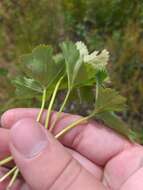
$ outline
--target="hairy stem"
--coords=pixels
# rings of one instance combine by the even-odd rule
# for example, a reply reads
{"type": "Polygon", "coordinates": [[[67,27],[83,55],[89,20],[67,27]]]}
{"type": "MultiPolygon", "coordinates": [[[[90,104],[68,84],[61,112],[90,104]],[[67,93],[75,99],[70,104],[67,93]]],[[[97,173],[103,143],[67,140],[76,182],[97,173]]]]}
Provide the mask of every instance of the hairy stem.
{"type": "Polygon", "coordinates": [[[51,126],[51,130],[49,131],[53,131],[52,130],[55,126],[56,122],[57,122],[61,115],[61,113],[65,107],[65,106],[67,102],[71,91],[69,89],[65,97],[64,101],[61,106],[59,111],[58,112],[55,120],[52,124],[51,126]]]}
{"type": "Polygon", "coordinates": [[[45,104],[46,100],[46,88],[43,89],[42,102],[41,107],[37,117],[36,121],[39,122],[44,109],[45,104]]]}
{"type": "Polygon", "coordinates": [[[84,117],[74,122],[65,128],[54,137],[57,139],[64,135],[69,131],[74,128],[79,124],[86,122],[91,118],[93,117],[93,114],[90,115],[86,117],[84,117]]]}
{"type": "MultiPolygon", "coordinates": [[[[46,120],[45,124],[45,128],[48,128],[50,118],[51,112],[55,99],[56,96],[60,85],[63,78],[63,76],[62,76],[57,83],[54,90],[51,100],[49,104],[49,106],[47,112],[46,120]]],[[[49,129],[51,132],[52,128],[52,127],[50,127],[49,129]]]]}

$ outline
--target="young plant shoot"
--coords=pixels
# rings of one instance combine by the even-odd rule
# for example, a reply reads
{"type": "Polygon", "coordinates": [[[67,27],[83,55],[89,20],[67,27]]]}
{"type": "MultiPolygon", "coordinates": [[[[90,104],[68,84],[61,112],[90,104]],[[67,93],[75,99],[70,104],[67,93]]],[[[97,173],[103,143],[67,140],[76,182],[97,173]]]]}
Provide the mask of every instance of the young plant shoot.
{"type": "MultiPolygon", "coordinates": [[[[40,122],[44,109],[47,109],[47,113],[45,122],[45,126],[51,133],[61,116],[61,112],[65,110],[70,100],[70,104],[77,101],[77,97],[71,96],[73,93],[78,91],[81,104],[87,102],[86,93],[82,93],[82,88],[86,92],[90,91],[93,98],[90,99],[92,105],[94,105],[93,109],[89,113],[86,117],[82,117],[65,128],[57,134],[56,134],[55,138],[59,138],[79,124],[87,122],[90,119],[97,119],[104,122],[106,126],[111,128],[126,137],[130,139],[132,132],[126,125],[114,112],[121,112],[125,107],[125,98],[120,95],[117,91],[113,89],[108,87],[109,81],[109,76],[106,68],[108,63],[109,58],[109,54],[107,50],[95,51],[90,54],[85,44],[82,42],[73,43],[73,42],[68,41],[60,44],[60,52],[57,54],[53,54],[53,50],[51,46],[45,45],[40,45],[33,49],[31,53],[24,55],[20,57],[21,69],[23,75],[17,77],[13,80],[16,90],[16,97],[21,98],[28,99],[32,99],[34,98],[41,101],[41,107],[38,115],[37,116],[37,122],[40,122]],[[60,102],[61,105],[57,113],[55,120],[51,123],[50,120],[51,114],[56,102],[59,93],[65,94],[63,102],[60,102]],[[44,106],[48,104],[48,107],[44,106]]],[[[12,176],[11,180],[7,188],[13,187],[12,186],[19,174],[19,170],[16,165],[12,167],[10,171],[1,178],[0,181],[1,182],[7,178],[8,176],[12,176]]],[[[0,166],[5,165],[13,159],[11,155],[3,160],[0,161],[0,166]]]]}

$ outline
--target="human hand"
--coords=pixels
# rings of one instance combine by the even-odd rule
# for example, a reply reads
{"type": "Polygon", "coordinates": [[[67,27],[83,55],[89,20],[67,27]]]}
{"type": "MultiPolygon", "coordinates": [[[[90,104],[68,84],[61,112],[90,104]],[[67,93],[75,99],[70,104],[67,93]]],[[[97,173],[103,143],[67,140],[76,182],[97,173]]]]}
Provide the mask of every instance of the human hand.
{"type": "MultiPolygon", "coordinates": [[[[18,179],[13,186],[13,190],[58,190],[80,190],[78,189],[87,190],[135,190],[143,190],[143,150],[142,146],[129,143],[129,142],[109,129],[93,121],[92,121],[87,124],[80,125],[73,129],[60,139],[60,143],[47,131],[39,124],[35,121],[39,109],[14,109],[8,111],[2,116],[1,121],[2,128],[0,128],[0,159],[11,153],[24,178],[25,179],[18,179]]],[[[56,134],[62,129],[81,117],[63,113],[60,121],[58,121],[53,133],[56,134]]],[[[0,190],[6,189],[7,181],[0,184],[0,190]]],[[[57,113],[53,113],[51,119],[53,121],[57,113]]],[[[45,114],[43,114],[42,123],[44,123],[45,114]]],[[[5,170],[2,167],[1,172],[5,170]]]]}

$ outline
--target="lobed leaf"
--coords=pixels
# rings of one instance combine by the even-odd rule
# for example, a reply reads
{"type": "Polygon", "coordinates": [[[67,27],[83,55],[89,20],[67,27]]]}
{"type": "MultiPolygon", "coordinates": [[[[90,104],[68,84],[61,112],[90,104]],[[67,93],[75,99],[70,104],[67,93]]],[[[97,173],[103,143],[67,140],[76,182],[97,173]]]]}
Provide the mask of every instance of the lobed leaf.
{"type": "Polygon", "coordinates": [[[105,69],[107,64],[108,64],[109,54],[110,53],[106,50],[102,50],[101,53],[100,53],[96,51],[95,51],[89,55],[85,56],[84,58],[84,62],[85,62],[92,65],[95,69],[101,71],[99,70],[103,70],[105,69]]]}
{"type": "Polygon", "coordinates": [[[99,51],[95,51],[90,54],[89,53],[89,52],[86,45],[82,42],[80,41],[76,43],[76,46],[79,51],[80,55],[80,57],[84,63],[86,63],[92,65],[92,67],[98,71],[105,70],[106,68],[107,63],[108,65],[109,56],[109,52],[105,49],[100,52],[99,51]]]}
{"type": "Polygon", "coordinates": [[[17,78],[12,81],[12,82],[16,88],[16,95],[20,98],[24,98],[24,99],[28,98],[32,98],[38,95],[42,94],[43,90],[43,89],[40,84],[41,83],[39,83],[33,79],[28,78],[24,77],[17,77],[17,78]]]}
{"type": "Polygon", "coordinates": [[[29,78],[32,78],[37,81],[43,86],[47,88],[56,80],[58,80],[59,76],[63,70],[63,64],[60,63],[62,62],[55,62],[53,58],[53,50],[50,46],[44,45],[38,45],[32,52],[32,53],[25,55],[22,56],[20,60],[21,60],[22,66],[23,67],[26,74],[29,78]]]}
{"type": "Polygon", "coordinates": [[[115,90],[110,88],[106,88],[100,87],[99,90],[98,98],[96,102],[96,110],[100,111],[98,112],[116,111],[122,111],[125,107],[125,103],[126,99],[123,96],[119,95],[119,93],[115,90]]]}
{"type": "Polygon", "coordinates": [[[71,89],[74,87],[80,87],[89,85],[90,86],[96,83],[96,73],[97,73],[96,69],[89,64],[85,64],[83,58],[84,55],[88,53],[88,51],[86,47],[82,42],[78,42],[75,44],[71,42],[65,42],[60,45],[62,50],[64,59],[65,59],[66,71],[67,76],[68,80],[68,88],[71,89]]]}
{"type": "Polygon", "coordinates": [[[37,92],[42,93],[43,89],[39,82],[35,81],[34,79],[23,77],[17,77],[14,81],[13,79],[13,83],[17,86],[20,86],[25,87],[37,92]]]}
{"type": "Polygon", "coordinates": [[[79,41],[77,43],[76,41],[76,45],[75,43],[77,49],[79,50],[80,56],[80,57],[84,59],[84,57],[88,55],[89,53],[87,47],[83,42],[79,41]]]}

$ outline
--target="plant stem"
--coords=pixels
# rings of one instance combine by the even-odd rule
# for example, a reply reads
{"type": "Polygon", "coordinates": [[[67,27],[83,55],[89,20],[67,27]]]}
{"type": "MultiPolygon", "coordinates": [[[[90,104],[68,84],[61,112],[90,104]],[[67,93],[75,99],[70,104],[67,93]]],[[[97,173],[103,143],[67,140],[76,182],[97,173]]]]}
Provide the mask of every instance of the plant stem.
{"type": "Polygon", "coordinates": [[[55,120],[52,124],[50,128],[50,131],[52,131],[55,126],[56,123],[60,117],[61,113],[63,110],[68,100],[71,90],[68,90],[63,103],[62,104],[59,111],[58,112],[55,120]]]}
{"type": "Polygon", "coordinates": [[[17,168],[14,172],[14,174],[9,183],[7,187],[7,190],[9,190],[11,188],[15,181],[19,173],[19,169],[17,168]]]}
{"type": "Polygon", "coordinates": [[[0,178],[0,182],[4,181],[8,176],[9,178],[9,174],[10,175],[18,168],[16,166],[14,167],[8,172],[3,176],[0,178]]]}
{"type": "MultiPolygon", "coordinates": [[[[60,85],[63,78],[63,75],[59,80],[56,85],[51,99],[47,112],[46,120],[45,124],[45,128],[48,128],[50,118],[51,112],[55,99],[57,93],[60,85]]],[[[48,129],[51,130],[51,129],[52,128],[48,129]]]]}
{"type": "Polygon", "coordinates": [[[45,104],[46,100],[46,88],[43,89],[42,102],[41,107],[37,117],[36,121],[39,122],[44,109],[45,104]]]}
{"type": "Polygon", "coordinates": [[[54,137],[57,139],[62,136],[66,134],[67,132],[75,127],[79,124],[87,121],[94,116],[93,115],[93,114],[90,115],[86,117],[84,117],[74,122],[65,128],[54,137]]]}
{"type": "Polygon", "coordinates": [[[64,109],[69,97],[71,90],[68,90],[63,103],[61,106],[60,110],[59,110],[58,114],[60,114],[63,110],[64,109]]]}
{"type": "Polygon", "coordinates": [[[96,84],[96,101],[97,101],[99,93],[99,83],[97,79],[96,84]]]}
{"type": "Polygon", "coordinates": [[[12,160],[13,160],[12,156],[8,156],[10,157],[7,157],[4,159],[0,161],[0,166],[2,166],[7,163],[11,161],[12,160]]]}

